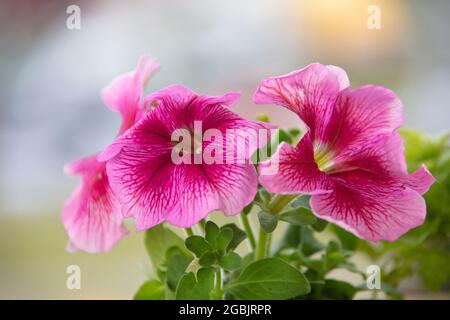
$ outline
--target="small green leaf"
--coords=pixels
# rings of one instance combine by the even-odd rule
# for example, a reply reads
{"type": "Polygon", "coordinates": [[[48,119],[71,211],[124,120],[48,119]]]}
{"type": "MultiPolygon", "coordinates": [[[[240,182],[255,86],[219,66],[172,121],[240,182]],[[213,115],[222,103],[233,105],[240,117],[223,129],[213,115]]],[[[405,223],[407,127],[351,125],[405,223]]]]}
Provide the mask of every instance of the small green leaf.
{"type": "Polygon", "coordinates": [[[324,249],[324,245],[315,238],[311,228],[305,226],[300,228],[300,237],[301,249],[303,253],[307,256],[309,256],[315,253],[324,249]]]}
{"type": "Polygon", "coordinates": [[[217,240],[217,248],[221,253],[225,253],[229,245],[233,239],[233,231],[230,227],[226,227],[221,229],[218,235],[217,240]]]}
{"type": "Polygon", "coordinates": [[[324,230],[327,227],[328,223],[327,221],[321,219],[317,219],[316,223],[313,224],[312,227],[315,231],[320,232],[324,230]]]}
{"type": "Polygon", "coordinates": [[[274,231],[278,223],[278,219],[277,216],[266,211],[260,211],[258,214],[258,218],[261,226],[264,230],[265,232],[270,233],[274,231]]]}
{"type": "Polygon", "coordinates": [[[235,225],[234,223],[230,223],[223,226],[222,225],[222,229],[227,228],[231,228],[233,231],[233,237],[229,244],[227,248],[228,251],[234,250],[239,244],[247,238],[247,233],[235,225]]]}
{"type": "Polygon", "coordinates": [[[185,241],[186,248],[193,252],[196,256],[200,258],[204,253],[211,250],[212,249],[211,247],[206,240],[202,237],[194,235],[187,238],[185,241]]]}
{"type": "Polygon", "coordinates": [[[218,226],[213,222],[212,221],[208,221],[206,224],[205,229],[205,238],[208,243],[214,248],[216,247],[217,240],[217,236],[218,236],[220,230],[218,226]]]}
{"type": "Polygon", "coordinates": [[[247,266],[237,279],[229,284],[223,289],[238,299],[271,299],[280,300],[292,298],[309,293],[310,289],[309,283],[305,276],[299,271],[287,263],[280,259],[274,258],[270,258],[257,261],[247,266]]]}
{"type": "Polygon", "coordinates": [[[301,227],[293,225],[289,225],[280,243],[279,249],[277,250],[280,250],[288,248],[296,248],[299,246],[301,238],[300,239],[301,227]]]}
{"type": "Polygon", "coordinates": [[[330,299],[339,300],[351,300],[359,290],[359,289],[355,287],[349,283],[342,281],[335,280],[331,279],[326,279],[322,291],[325,296],[330,299]]]}
{"type": "Polygon", "coordinates": [[[261,200],[262,204],[268,204],[270,201],[271,197],[270,193],[265,190],[265,189],[261,187],[258,192],[258,195],[261,200]]]}
{"type": "Polygon", "coordinates": [[[188,251],[185,248],[183,239],[182,239],[172,231],[164,226],[165,225],[161,224],[147,230],[145,234],[145,244],[146,248],[151,260],[154,272],[157,272],[161,266],[167,263],[166,257],[166,253],[169,248],[176,247],[183,251],[188,257],[189,255],[188,251]]]}
{"type": "Polygon", "coordinates": [[[279,143],[284,142],[289,143],[287,144],[292,144],[292,139],[288,132],[287,132],[283,129],[279,129],[278,132],[278,141],[279,143]]]}
{"type": "Polygon", "coordinates": [[[136,300],[160,300],[164,299],[165,295],[165,287],[163,283],[157,280],[153,279],[147,281],[143,284],[141,286],[138,290],[134,296],[135,301],[136,300]]]}
{"type": "Polygon", "coordinates": [[[268,115],[266,114],[261,114],[259,115],[255,118],[259,121],[265,122],[268,123],[270,122],[270,119],[268,115]]]}
{"type": "Polygon", "coordinates": [[[216,258],[214,254],[212,252],[208,251],[201,256],[199,260],[199,264],[204,267],[208,267],[214,264],[216,260],[216,258]]]}
{"type": "Polygon", "coordinates": [[[292,138],[296,139],[300,134],[301,132],[300,130],[295,128],[292,128],[288,130],[288,132],[292,138]]]}
{"type": "Polygon", "coordinates": [[[293,209],[283,213],[279,216],[280,220],[299,226],[310,225],[314,224],[317,220],[315,216],[313,215],[311,211],[306,208],[302,207],[298,207],[300,208],[293,209]]]}
{"type": "Polygon", "coordinates": [[[311,209],[309,203],[311,197],[307,195],[302,195],[294,199],[290,204],[290,206],[294,208],[303,207],[309,209],[311,209]]]}
{"type": "Polygon", "coordinates": [[[186,270],[189,264],[191,259],[186,258],[186,257],[179,254],[174,254],[170,259],[168,264],[166,276],[166,280],[169,288],[174,291],[175,291],[176,288],[180,278],[182,277],[186,270]]]}
{"type": "Polygon", "coordinates": [[[359,239],[355,236],[347,231],[335,225],[333,225],[333,230],[339,239],[343,247],[348,250],[354,251],[359,243],[359,239]]]}
{"type": "Polygon", "coordinates": [[[251,210],[253,206],[253,202],[251,203],[245,207],[244,208],[242,212],[243,214],[248,215],[246,214],[250,213],[251,210]]]}
{"type": "Polygon", "coordinates": [[[210,300],[210,293],[214,288],[214,281],[215,277],[214,272],[214,268],[201,268],[197,273],[197,277],[192,273],[185,274],[180,280],[176,292],[176,300],[210,300]]]}
{"type": "Polygon", "coordinates": [[[228,271],[231,271],[236,269],[240,266],[242,258],[236,253],[234,252],[229,252],[229,253],[220,258],[219,264],[222,268],[228,271]]]}

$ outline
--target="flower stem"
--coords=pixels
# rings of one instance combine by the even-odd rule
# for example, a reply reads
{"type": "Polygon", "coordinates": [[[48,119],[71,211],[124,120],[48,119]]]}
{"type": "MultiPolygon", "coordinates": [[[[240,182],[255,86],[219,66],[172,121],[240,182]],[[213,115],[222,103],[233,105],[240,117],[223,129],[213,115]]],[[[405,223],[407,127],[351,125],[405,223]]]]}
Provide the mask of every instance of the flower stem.
{"type": "Polygon", "coordinates": [[[222,281],[222,271],[219,267],[216,271],[215,282],[215,289],[212,295],[213,300],[222,300],[223,296],[222,281]]]}
{"type": "Polygon", "coordinates": [[[269,206],[269,209],[271,213],[276,214],[280,213],[292,200],[298,196],[299,195],[275,195],[269,206]]]}
{"type": "Polygon", "coordinates": [[[242,212],[239,216],[242,224],[247,234],[249,243],[252,250],[255,250],[256,246],[256,242],[254,234],[250,224],[250,222],[247,215],[243,213],[242,212]]]}
{"type": "Polygon", "coordinates": [[[256,253],[255,260],[259,260],[264,258],[267,256],[268,248],[267,249],[269,235],[270,234],[266,233],[262,227],[260,227],[259,234],[258,245],[256,253]]]}
{"type": "Polygon", "coordinates": [[[194,234],[193,230],[191,229],[193,228],[186,228],[184,229],[188,237],[193,236],[194,234]]]}
{"type": "MultiPolygon", "coordinates": [[[[265,232],[263,228],[260,226],[259,234],[258,245],[256,253],[255,260],[259,260],[267,257],[270,255],[272,235],[265,232]]],[[[297,195],[277,195],[272,198],[272,200],[267,208],[271,213],[276,215],[280,213],[297,195]]]]}

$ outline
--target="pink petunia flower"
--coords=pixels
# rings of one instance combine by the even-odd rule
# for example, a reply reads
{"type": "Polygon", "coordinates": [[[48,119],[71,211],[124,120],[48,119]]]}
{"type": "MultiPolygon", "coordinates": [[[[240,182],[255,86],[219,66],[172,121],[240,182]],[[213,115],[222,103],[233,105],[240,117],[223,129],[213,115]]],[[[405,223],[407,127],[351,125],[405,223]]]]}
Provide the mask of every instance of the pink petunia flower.
{"type": "Polygon", "coordinates": [[[225,107],[232,106],[239,97],[239,93],[229,93],[219,97],[200,96],[183,86],[175,85],[155,93],[145,100],[158,107],[149,113],[99,155],[98,160],[107,161],[107,170],[111,186],[122,201],[125,216],[135,217],[138,232],[147,229],[164,221],[179,227],[189,227],[200,221],[211,211],[220,210],[227,215],[236,215],[255,198],[258,180],[255,167],[248,160],[251,154],[265,143],[250,144],[243,134],[254,138],[258,130],[267,130],[274,126],[254,121],[245,120],[225,107]],[[180,148],[179,140],[173,138],[180,130],[188,133],[186,148],[180,148]],[[213,150],[215,161],[207,161],[203,158],[208,149],[213,150]],[[196,136],[196,129],[204,136],[196,136]],[[237,161],[240,157],[247,161],[237,161]],[[231,153],[225,149],[233,148],[231,153]]]}
{"type": "MultiPolygon", "coordinates": [[[[351,89],[345,71],[337,67],[320,65],[316,63],[284,76],[268,78],[259,85],[254,97],[254,102],[258,104],[274,104],[282,106],[296,113],[309,129],[295,148],[285,143],[280,145],[274,161],[278,161],[278,172],[270,172],[260,176],[260,183],[270,192],[281,194],[291,194],[302,193],[312,195],[310,202],[312,210],[318,217],[336,224],[362,238],[375,242],[382,240],[394,241],[410,229],[423,223],[426,213],[426,207],[422,194],[426,192],[435,180],[424,166],[410,176],[407,172],[402,139],[396,131],[403,123],[402,104],[396,95],[388,89],[372,85],[351,89]]],[[[269,161],[259,165],[263,168],[268,165],[269,161]]]]}
{"type": "MultiPolygon", "coordinates": [[[[66,165],[65,171],[68,175],[81,175],[81,182],[79,186],[65,203],[62,213],[62,221],[70,240],[67,248],[69,251],[82,250],[89,252],[100,252],[110,250],[115,243],[128,233],[122,223],[121,204],[111,189],[106,171],[106,164],[97,160],[98,153],[66,165]]],[[[122,113],[122,124],[118,134],[121,134],[134,124],[136,120],[144,114],[148,105],[142,100],[143,89],[148,79],[158,66],[155,60],[145,56],[140,58],[136,70],[119,77],[103,90],[102,97],[107,106],[114,111],[122,113]]]]}

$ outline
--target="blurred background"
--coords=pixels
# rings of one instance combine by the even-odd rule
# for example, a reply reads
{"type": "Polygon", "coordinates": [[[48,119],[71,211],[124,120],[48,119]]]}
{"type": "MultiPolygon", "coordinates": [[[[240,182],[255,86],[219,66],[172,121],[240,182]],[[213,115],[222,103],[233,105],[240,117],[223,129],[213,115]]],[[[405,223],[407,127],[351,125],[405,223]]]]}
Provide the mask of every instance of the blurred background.
{"type": "MultiPolygon", "coordinates": [[[[130,298],[145,278],[149,263],[143,244],[142,234],[133,234],[122,241],[109,253],[91,255],[83,253],[68,254],[65,250],[67,239],[60,221],[61,207],[77,183],[77,179],[64,176],[62,169],[65,163],[100,150],[111,141],[118,129],[121,117],[105,108],[100,99],[100,91],[114,77],[134,68],[140,54],[149,54],[158,59],[162,67],[150,81],[147,90],[153,91],[174,83],[183,83],[197,92],[212,95],[240,89],[242,97],[236,111],[245,117],[252,118],[263,112],[269,114],[273,122],[284,127],[299,126],[298,119],[292,113],[278,108],[252,105],[251,98],[258,82],[267,76],[284,74],[313,62],[338,65],[346,70],[353,86],[372,83],[388,87],[397,92],[405,105],[405,127],[424,131],[432,135],[439,135],[450,128],[450,43],[447,36],[450,31],[450,2],[445,0],[424,1],[378,0],[301,0],[155,1],[57,1],[1,0],[0,8],[0,298],[78,299],[83,298],[130,298]],[[82,272],[82,290],[66,289],[66,267],[73,264],[80,265],[82,272]],[[66,27],[67,7],[74,4],[81,8],[81,30],[70,30],[66,27]],[[381,29],[368,29],[368,5],[377,5],[381,11],[381,29]]],[[[409,290],[419,290],[414,284],[409,290]]]]}

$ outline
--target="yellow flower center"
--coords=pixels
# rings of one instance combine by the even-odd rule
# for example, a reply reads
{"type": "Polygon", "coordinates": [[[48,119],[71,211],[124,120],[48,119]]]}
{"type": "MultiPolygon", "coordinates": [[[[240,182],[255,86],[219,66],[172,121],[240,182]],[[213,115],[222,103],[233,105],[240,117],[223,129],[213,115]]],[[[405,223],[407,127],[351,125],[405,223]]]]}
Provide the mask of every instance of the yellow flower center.
{"type": "Polygon", "coordinates": [[[316,145],[314,147],[314,159],[319,169],[323,172],[327,173],[331,172],[332,169],[334,164],[332,160],[334,156],[333,152],[330,151],[326,146],[316,145]]]}

